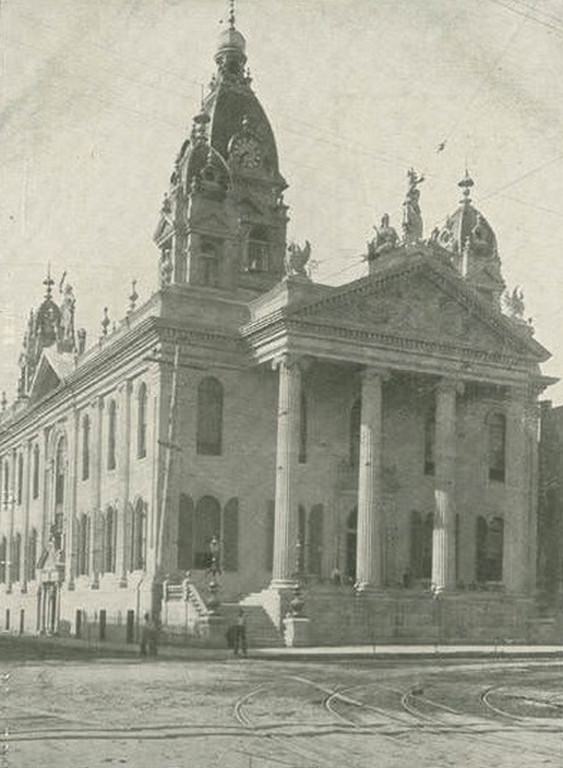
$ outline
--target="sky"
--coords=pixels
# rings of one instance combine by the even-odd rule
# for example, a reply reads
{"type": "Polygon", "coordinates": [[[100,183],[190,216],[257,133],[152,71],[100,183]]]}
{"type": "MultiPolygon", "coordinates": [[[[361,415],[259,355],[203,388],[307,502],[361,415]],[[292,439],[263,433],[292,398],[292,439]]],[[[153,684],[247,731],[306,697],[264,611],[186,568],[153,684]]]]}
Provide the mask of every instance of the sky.
{"type": "MultiPolygon", "coordinates": [[[[496,231],[507,287],[521,286],[537,339],[554,354],[543,370],[551,376],[563,376],[563,205],[563,4],[560,0],[237,0],[237,26],[245,36],[254,87],[272,123],[279,150],[281,170],[290,185],[285,197],[290,206],[289,238],[312,242],[316,280],[337,285],[362,275],[367,268],[359,258],[384,212],[399,230],[408,168],[412,166],[425,175],[421,198],[426,235],[456,209],[460,195],[457,185],[467,165],[475,183],[472,198],[496,231]]],[[[133,278],[143,302],[157,287],[157,253],[152,237],[172,166],[215,67],[213,56],[228,2],[219,0],[0,0],[0,389],[14,398],[18,359],[28,311],[40,303],[48,262],[57,281],[65,270],[77,298],[77,325],[86,327],[90,344],[99,337],[104,306],[115,321],[125,315],[133,278]]],[[[545,393],[556,403],[563,403],[563,382],[545,393]]]]}

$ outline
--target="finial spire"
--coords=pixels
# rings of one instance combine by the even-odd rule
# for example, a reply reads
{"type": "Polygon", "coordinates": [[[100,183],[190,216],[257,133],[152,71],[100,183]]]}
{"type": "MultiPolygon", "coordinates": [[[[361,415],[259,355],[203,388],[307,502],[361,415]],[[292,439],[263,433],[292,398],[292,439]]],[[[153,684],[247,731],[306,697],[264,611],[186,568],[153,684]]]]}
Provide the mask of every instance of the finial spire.
{"type": "Polygon", "coordinates": [[[54,285],[54,281],[51,277],[50,263],[48,263],[47,275],[43,283],[46,287],[46,292],[45,299],[51,299],[52,293],[52,286],[54,285]]]}
{"type": "Polygon", "coordinates": [[[229,13],[228,17],[229,25],[230,29],[235,29],[236,14],[235,11],[235,0],[229,0],[229,13]]]}
{"type": "Polygon", "coordinates": [[[463,190],[463,199],[460,201],[465,204],[469,204],[471,202],[470,195],[470,189],[474,186],[474,182],[469,174],[467,166],[465,170],[465,175],[463,179],[458,182],[458,186],[463,190]]]}

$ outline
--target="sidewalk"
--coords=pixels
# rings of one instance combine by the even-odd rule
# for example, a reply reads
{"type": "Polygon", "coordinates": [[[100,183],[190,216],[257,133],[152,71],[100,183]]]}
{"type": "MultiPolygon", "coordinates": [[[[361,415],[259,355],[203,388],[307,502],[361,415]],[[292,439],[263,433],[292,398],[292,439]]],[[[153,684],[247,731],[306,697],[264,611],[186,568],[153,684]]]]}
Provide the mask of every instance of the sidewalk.
{"type": "MultiPolygon", "coordinates": [[[[504,658],[563,659],[563,645],[507,644],[493,645],[420,645],[396,644],[306,647],[300,648],[249,648],[249,656],[256,659],[287,661],[320,661],[375,658],[382,661],[393,660],[452,658],[504,658]]],[[[64,637],[20,636],[9,634],[0,634],[0,657],[4,656],[7,649],[20,653],[26,649],[33,655],[38,657],[77,658],[85,656],[139,658],[139,645],[104,641],[90,641],[64,637]]],[[[210,648],[198,646],[181,646],[161,645],[158,649],[158,658],[170,660],[198,660],[221,661],[232,657],[232,652],[226,648],[210,648]]]]}

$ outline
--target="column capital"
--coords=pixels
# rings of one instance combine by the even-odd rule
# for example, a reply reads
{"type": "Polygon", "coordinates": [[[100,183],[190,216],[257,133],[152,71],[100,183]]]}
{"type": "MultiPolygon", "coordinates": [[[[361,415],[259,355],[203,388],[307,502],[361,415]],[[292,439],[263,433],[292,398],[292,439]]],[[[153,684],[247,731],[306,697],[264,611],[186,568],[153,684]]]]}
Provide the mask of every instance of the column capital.
{"type": "Polygon", "coordinates": [[[91,409],[96,409],[103,410],[105,400],[103,395],[97,395],[91,400],[90,405],[91,409]]]}
{"type": "Polygon", "coordinates": [[[373,365],[369,365],[364,367],[361,371],[361,377],[362,381],[368,381],[378,379],[383,382],[388,381],[391,377],[391,373],[390,369],[383,367],[373,365]]]}
{"type": "Polygon", "coordinates": [[[452,393],[458,395],[463,395],[465,388],[465,384],[460,378],[445,376],[440,379],[436,385],[436,393],[452,393]]]}
{"type": "Polygon", "coordinates": [[[310,366],[312,358],[311,357],[288,352],[284,352],[273,358],[271,362],[271,366],[273,370],[278,370],[283,367],[291,371],[296,370],[301,373],[305,369],[310,366]]]}

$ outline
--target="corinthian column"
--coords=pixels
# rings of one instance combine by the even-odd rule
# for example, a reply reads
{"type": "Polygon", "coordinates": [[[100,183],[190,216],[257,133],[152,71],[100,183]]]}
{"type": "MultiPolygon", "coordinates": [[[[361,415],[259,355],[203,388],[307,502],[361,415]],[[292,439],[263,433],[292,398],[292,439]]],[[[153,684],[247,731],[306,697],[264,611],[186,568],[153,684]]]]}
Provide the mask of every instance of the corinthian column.
{"type": "Polygon", "coordinates": [[[432,551],[432,583],[436,592],[455,589],[456,585],[455,541],[455,474],[456,452],[456,396],[460,385],[450,380],[442,380],[438,386],[436,396],[435,465],[435,502],[432,551]]]}
{"type": "Polygon", "coordinates": [[[119,489],[120,507],[117,520],[116,553],[116,573],[119,577],[119,586],[127,587],[126,556],[126,519],[129,494],[130,460],[131,432],[131,397],[132,385],[131,381],[126,381],[119,387],[120,399],[120,415],[121,415],[119,432],[120,440],[120,446],[118,467],[119,477],[119,489]]]}
{"type": "Polygon", "coordinates": [[[296,540],[297,536],[297,505],[295,497],[295,470],[297,466],[299,443],[299,414],[301,390],[301,371],[297,362],[285,355],[278,365],[279,381],[279,389],[277,433],[275,505],[275,520],[273,570],[271,586],[278,589],[293,586],[292,576],[294,569],[296,540]]]}
{"type": "Polygon", "coordinates": [[[382,521],[382,454],[383,440],[382,387],[383,377],[380,371],[366,369],[363,374],[362,383],[358,499],[357,552],[356,575],[357,589],[381,588],[383,582],[382,567],[382,543],[381,539],[382,521]]]}

